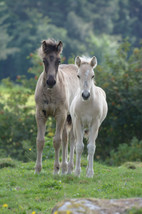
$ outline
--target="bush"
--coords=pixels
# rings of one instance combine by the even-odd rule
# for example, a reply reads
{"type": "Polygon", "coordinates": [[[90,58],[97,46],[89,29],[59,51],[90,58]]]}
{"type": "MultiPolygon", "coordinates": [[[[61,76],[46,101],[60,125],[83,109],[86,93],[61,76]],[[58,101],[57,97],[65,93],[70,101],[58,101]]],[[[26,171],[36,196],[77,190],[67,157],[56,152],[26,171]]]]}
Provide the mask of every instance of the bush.
{"type": "Polygon", "coordinates": [[[108,108],[108,114],[100,129],[99,134],[97,141],[97,146],[96,155],[102,159],[105,160],[108,155],[112,149],[117,149],[121,143],[125,143],[129,145],[132,138],[135,136],[140,140],[142,139],[142,133],[140,128],[142,121],[142,101],[141,97],[142,91],[142,77],[141,73],[142,69],[142,60],[141,62],[142,54],[142,48],[138,49],[138,48],[131,49],[129,42],[127,40],[121,44],[116,53],[113,57],[106,56],[106,63],[102,66],[97,66],[96,73],[96,81],[105,91],[107,96],[108,108]]]}
{"type": "MultiPolygon", "coordinates": [[[[33,104],[28,104],[30,96],[34,94],[33,90],[27,87],[17,86],[8,79],[4,79],[2,83],[3,84],[3,88],[6,88],[6,94],[0,94],[1,98],[0,105],[0,146],[1,144],[0,151],[0,156],[3,157],[8,157],[8,156],[16,159],[24,161],[28,161],[35,160],[36,156],[36,141],[37,131],[35,117],[35,105],[33,104]]],[[[54,124],[53,124],[51,119],[49,119],[48,124],[48,131],[53,128],[54,124]]],[[[24,84],[26,85],[25,81],[24,84]]]]}
{"type": "Polygon", "coordinates": [[[117,150],[118,151],[112,150],[110,153],[110,159],[107,160],[107,164],[108,163],[112,165],[120,165],[125,162],[137,161],[139,161],[137,162],[142,161],[142,140],[140,141],[135,137],[133,137],[132,141],[131,139],[130,145],[126,144],[127,143],[120,144],[117,150]]]}

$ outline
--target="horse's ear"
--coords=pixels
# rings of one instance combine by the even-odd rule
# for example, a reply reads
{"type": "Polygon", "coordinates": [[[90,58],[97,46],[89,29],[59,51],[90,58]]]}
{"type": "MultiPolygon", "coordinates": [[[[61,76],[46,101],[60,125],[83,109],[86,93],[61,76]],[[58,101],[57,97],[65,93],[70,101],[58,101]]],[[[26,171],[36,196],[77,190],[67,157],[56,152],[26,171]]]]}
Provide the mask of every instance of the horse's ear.
{"type": "Polygon", "coordinates": [[[79,68],[81,64],[81,60],[79,56],[78,55],[75,59],[75,63],[79,68]]]}
{"type": "Polygon", "coordinates": [[[61,53],[63,49],[63,45],[62,41],[59,41],[58,45],[57,46],[58,52],[61,53]]]}
{"type": "Polygon", "coordinates": [[[45,40],[43,40],[41,44],[42,44],[43,53],[44,52],[46,52],[47,46],[47,44],[45,40]]]}
{"type": "Polygon", "coordinates": [[[97,65],[97,59],[94,55],[91,60],[90,64],[94,69],[97,65]]]}

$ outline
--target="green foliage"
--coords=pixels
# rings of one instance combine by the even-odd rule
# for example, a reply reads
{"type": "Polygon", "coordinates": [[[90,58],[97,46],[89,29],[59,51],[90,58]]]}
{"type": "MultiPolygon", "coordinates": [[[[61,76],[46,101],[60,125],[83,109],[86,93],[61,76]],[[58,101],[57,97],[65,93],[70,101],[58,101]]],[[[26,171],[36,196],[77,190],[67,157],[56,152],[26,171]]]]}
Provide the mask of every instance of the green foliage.
{"type": "Polygon", "coordinates": [[[125,213],[127,214],[141,214],[142,212],[142,208],[137,208],[135,207],[130,210],[125,213]]]}
{"type": "MultiPolygon", "coordinates": [[[[35,87],[35,83],[37,80],[37,78],[32,78],[28,80],[23,77],[18,76],[18,80],[22,85],[17,86],[13,82],[8,79],[4,79],[2,82],[1,91],[7,90],[3,93],[0,93],[0,131],[0,157],[11,157],[19,160],[26,161],[36,160],[36,139],[37,133],[35,117],[35,105],[33,99],[33,87],[35,87]]],[[[47,129],[46,136],[48,134],[48,138],[46,137],[45,150],[43,153],[43,159],[49,158],[53,158],[54,153],[53,148],[52,142],[52,138],[54,134],[54,128],[55,128],[53,120],[49,117],[47,124],[47,129]]]]}
{"type": "Polygon", "coordinates": [[[122,0],[93,0],[78,0],[74,1],[70,0],[63,1],[63,0],[54,1],[50,0],[41,0],[43,1],[35,0],[23,0],[25,1],[17,0],[13,1],[9,0],[0,0],[0,43],[1,47],[0,58],[0,64],[1,70],[0,75],[0,79],[8,77],[15,80],[17,75],[25,75],[29,77],[27,71],[31,64],[27,57],[30,53],[35,51],[40,45],[40,41],[41,41],[50,37],[58,40],[62,40],[64,45],[63,53],[66,58],[66,63],[72,55],[96,55],[101,64],[104,60],[104,54],[109,51],[113,54],[117,47],[118,41],[122,38],[129,37],[133,46],[139,46],[139,42],[142,37],[141,23],[142,19],[141,13],[142,7],[141,0],[134,0],[136,1],[129,0],[122,2],[122,0]]]}
{"type": "MultiPolygon", "coordinates": [[[[17,159],[27,161],[25,154],[28,146],[28,148],[32,147],[36,137],[35,134],[36,133],[35,118],[33,114],[33,107],[24,105],[27,103],[27,102],[31,93],[32,92],[28,89],[24,89],[23,87],[20,87],[15,90],[13,90],[13,88],[14,84],[7,79],[8,80],[3,80],[3,85],[9,89],[9,92],[5,101],[0,103],[0,131],[1,129],[0,136],[0,142],[1,146],[0,151],[1,156],[5,157],[9,156],[17,159]]],[[[1,95],[1,100],[5,99],[4,98],[2,94],[1,95]]]]}
{"type": "Polygon", "coordinates": [[[20,49],[13,47],[11,47],[10,42],[12,41],[13,37],[8,34],[8,29],[9,25],[5,23],[9,22],[8,21],[10,17],[9,13],[8,15],[8,10],[7,6],[5,2],[0,2],[0,12],[1,16],[0,23],[0,45],[1,49],[0,56],[0,60],[6,60],[9,55],[12,55],[18,51],[20,49]]]}
{"type": "Polygon", "coordinates": [[[142,83],[142,74],[141,76],[142,62],[141,60],[142,56],[142,48],[138,49],[139,48],[130,49],[130,44],[127,40],[122,43],[118,49],[116,54],[112,57],[107,56],[106,61],[103,66],[98,66],[96,70],[96,77],[97,85],[101,86],[106,92],[108,105],[108,114],[100,130],[98,139],[97,140],[97,155],[103,157],[104,160],[111,150],[112,148],[116,149],[119,145],[123,143],[130,144],[131,139],[135,136],[140,140],[142,137],[142,133],[140,129],[141,125],[142,117],[142,103],[141,99],[142,89],[141,85],[142,83]]]}
{"type": "MultiPolygon", "coordinates": [[[[141,187],[142,167],[137,166],[135,170],[130,169],[124,166],[118,167],[110,167],[97,163],[94,164],[94,179],[86,178],[86,172],[87,158],[82,157],[82,170],[81,177],[79,178],[73,175],[57,176],[53,176],[53,170],[54,160],[49,159],[43,162],[43,167],[42,172],[38,175],[34,175],[34,168],[35,164],[34,162],[24,163],[16,162],[16,166],[14,168],[9,166],[10,167],[1,168],[0,172],[3,176],[0,176],[0,213],[5,214],[25,214],[34,212],[38,213],[47,214],[51,213],[51,209],[59,202],[66,199],[71,198],[98,198],[107,199],[114,198],[118,199],[121,198],[125,198],[142,197],[142,192],[141,187]]],[[[11,163],[15,164],[15,161],[11,161],[11,163]]],[[[0,160],[0,162],[4,162],[4,160],[0,160]]]]}
{"type": "Polygon", "coordinates": [[[0,159],[0,169],[3,168],[8,167],[12,167],[13,168],[17,167],[17,163],[14,159],[8,158],[2,158],[4,159],[0,159]]]}
{"type": "Polygon", "coordinates": [[[132,161],[138,161],[138,162],[142,161],[142,140],[140,141],[135,137],[130,141],[130,145],[129,145],[125,143],[119,145],[116,151],[114,150],[113,149],[110,153],[110,158],[108,159],[108,163],[112,165],[120,165],[125,162],[132,161]]]}

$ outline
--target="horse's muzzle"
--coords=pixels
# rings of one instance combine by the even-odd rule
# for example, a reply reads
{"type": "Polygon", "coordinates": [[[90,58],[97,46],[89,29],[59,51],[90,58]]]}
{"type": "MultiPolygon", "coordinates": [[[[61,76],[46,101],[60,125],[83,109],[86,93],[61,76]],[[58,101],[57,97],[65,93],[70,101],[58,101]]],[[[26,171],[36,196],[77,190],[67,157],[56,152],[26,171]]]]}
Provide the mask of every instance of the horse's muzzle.
{"type": "Polygon", "coordinates": [[[90,92],[89,92],[86,90],[82,92],[82,97],[84,100],[88,100],[88,99],[90,96],[90,92]]]}
{"type": "Polygon", "coordinates": [[[46,85],[50,88],[54,88],[52,87],[56,84],[56,80],[51,76],[49,76],[49,77],[46,83],[48,84],[46,85]]]}

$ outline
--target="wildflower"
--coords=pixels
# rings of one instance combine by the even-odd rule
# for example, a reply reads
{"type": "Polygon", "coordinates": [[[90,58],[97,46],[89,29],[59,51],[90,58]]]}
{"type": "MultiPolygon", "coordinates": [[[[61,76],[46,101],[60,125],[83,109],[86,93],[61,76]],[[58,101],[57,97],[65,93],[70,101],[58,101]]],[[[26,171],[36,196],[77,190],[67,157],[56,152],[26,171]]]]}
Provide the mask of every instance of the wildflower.
{"type": "Polygon", "coordinates": [[[19,75],[17,75],[17,79],[20,80],[21,78],[21,76],[19,75]]]}
{"type": "Polygon", "coordinates": [[[34,212],[33,210],[32,214],[36,214],[35,210],[34,212]]]}
{"type": "Polygon", "coordinates": [[[70,214],[72,213],[68,210],[67,209],[66,214],[70,214]]]}
{"type": "Polygon", "coordinates": [[[3,204],[3,206],[1,207],[8,208],[8,204],[3,204]]]}
{"type": "Polygon", "coordinates": [[[29,151],[31,151],[31,148],[29,148],[29,151]]]}
{"type": "Polygon", "coordinates": [[[54,214],[58,214],[58,211],[55,211],[54,214]]]}

